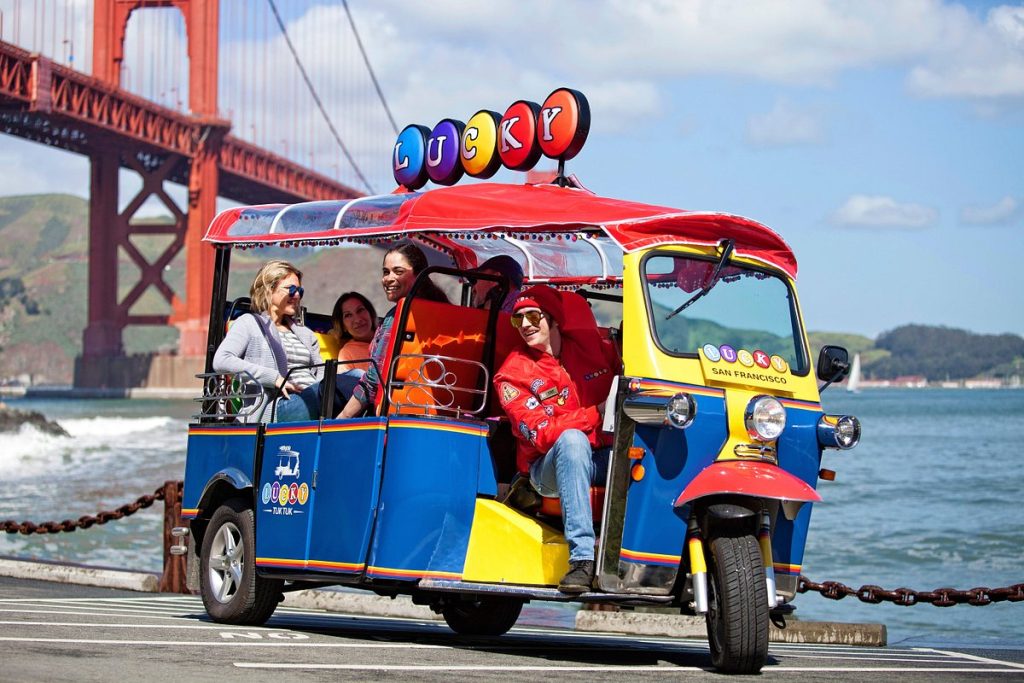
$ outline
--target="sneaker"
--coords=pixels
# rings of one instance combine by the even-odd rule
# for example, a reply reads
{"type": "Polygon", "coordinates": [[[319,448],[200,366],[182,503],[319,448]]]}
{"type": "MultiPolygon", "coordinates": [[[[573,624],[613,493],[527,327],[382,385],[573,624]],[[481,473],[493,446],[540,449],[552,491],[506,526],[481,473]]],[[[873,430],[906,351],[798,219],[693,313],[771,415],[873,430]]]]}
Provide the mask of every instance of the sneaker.
{"type": "Polygon", "coordinates": [[[593,560],[570,561],[570,569],[562,579],[558,587],[560,592],[577,594],[587,592],[591,590],[595,572],[593,560]]]}

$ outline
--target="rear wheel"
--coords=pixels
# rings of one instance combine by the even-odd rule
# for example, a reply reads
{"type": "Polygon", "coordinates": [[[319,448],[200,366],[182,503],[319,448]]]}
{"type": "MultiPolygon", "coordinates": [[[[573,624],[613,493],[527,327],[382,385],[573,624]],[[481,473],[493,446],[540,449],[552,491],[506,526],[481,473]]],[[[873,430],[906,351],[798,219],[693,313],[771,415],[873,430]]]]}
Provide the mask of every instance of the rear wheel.
{"type": "Polygon", "coordinates": [[[769,614],[764,570],[758,542],[753,535],[736,537],[717,537],[710,541],[709,586],[709,610],[706,618],[708,635],[713,665],[722,673],[751,674],[759,672],[767,659],[769,614]]]}
{"type": "Polygon", "coordinates": [[[516,622],[523,606],[523,601],[508,598],[482,597],[477,599],[463,601],[446,604],[442,609],[442,614],[447,624],[452,630],[461,635],[486,636],[499,636],[507,632],[516,622]]]}
{"type": "Polygon", "coordinates": [[[200,585],[203,602],[207,612],[214,621],[231,624],[252,625],[262,624],[270,618],[281,598],[283,581],[263,578],[256,575],[253,512],[242,499],[236,498],[227,501],[215,511],[203,540],[200,559],[200,585]]]}

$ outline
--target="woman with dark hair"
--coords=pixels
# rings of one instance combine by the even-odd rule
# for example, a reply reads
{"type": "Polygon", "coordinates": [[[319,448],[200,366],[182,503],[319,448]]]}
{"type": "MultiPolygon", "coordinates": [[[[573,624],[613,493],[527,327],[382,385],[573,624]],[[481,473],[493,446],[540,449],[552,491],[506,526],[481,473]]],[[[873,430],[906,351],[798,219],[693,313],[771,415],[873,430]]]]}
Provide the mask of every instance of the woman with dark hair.
{"type": "Polygon", "coordinates": [[[378,326],[378,319],[374,306],[363,294],[354,291],[344,293],[337,299],[332,312],[333,334],[339,341],[339,349],[336,357],[339,362],[339,372],[346,372],[354,370],[366,371],[369,366],[368,362],[359,363],[345,362],[369,358],[369,345],[378,326]]]}
{"type": "MultiPolygon", "coordinates": [[[[386,299],[394,304],[408,295],[419,273],[428,267],[428,261],[422,250],[410,241],[391,248],[384,256],[381,283],[386,299]]],[[[385,357],[395,314],[394,305],[385,316],[370,343],[370,358],[374,361],[354,390],[351,398],[337,417],[349,418],[358,416],[374,405],[381,381],[380,372],[384,370],[381,366],[385,357]]],[[[427,278],[416,295],[426,299],[448,303],[448,299],[444,292],[427,278]]]]}

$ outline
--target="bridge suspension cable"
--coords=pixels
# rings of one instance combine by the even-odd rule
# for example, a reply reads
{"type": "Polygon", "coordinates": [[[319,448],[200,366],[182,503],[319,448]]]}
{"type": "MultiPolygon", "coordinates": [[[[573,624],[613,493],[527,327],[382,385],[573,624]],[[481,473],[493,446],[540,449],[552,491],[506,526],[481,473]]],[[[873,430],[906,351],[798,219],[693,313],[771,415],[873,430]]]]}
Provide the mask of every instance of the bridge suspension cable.
{"type": "Polygon", "coordinates": [[[394,132],[396,136],[398,132],[397,125],[382,90],[380,86],[366,52],[348,4],[347,0],[341,0],[342,4],[344,8],[355,39],[367,69],[369,75],[394,132]]]}
{"type": "Polygon", "coordinates": [[[274,0],[267,0],[279,28],[307,87],[317,107],[336,141],[363,184],[372,195],[376,192],[361,170],[339,134],[311,80],[291,40],[274,0]]]}

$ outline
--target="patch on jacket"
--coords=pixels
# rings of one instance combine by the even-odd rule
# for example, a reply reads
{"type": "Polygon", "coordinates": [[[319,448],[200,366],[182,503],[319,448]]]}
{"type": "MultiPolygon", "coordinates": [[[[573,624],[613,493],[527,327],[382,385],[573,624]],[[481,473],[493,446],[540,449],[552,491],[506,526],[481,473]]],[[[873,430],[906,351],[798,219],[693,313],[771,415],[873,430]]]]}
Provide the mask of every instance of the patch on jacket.
{"type": "Polygon", "coordinates": [[[536,430],[530,430],[528,426],[525,422],[521,421],[519,424],[519,430],[522,437],[531,443],[535,443],[537,434],[536,430]]]}
{"type": "Polygon", "coordinates": [[[519,396],[521,392],[509,383],[503,383],[501,387],[501,400],[503,404],[507,404],[519,396]]]}
{"type": "Polygon", "coordinates": [[[538,399],[530,395],[527,399],[525,404],[528,409],[532,410],[538,407],[539,403],[538,399]]]}

